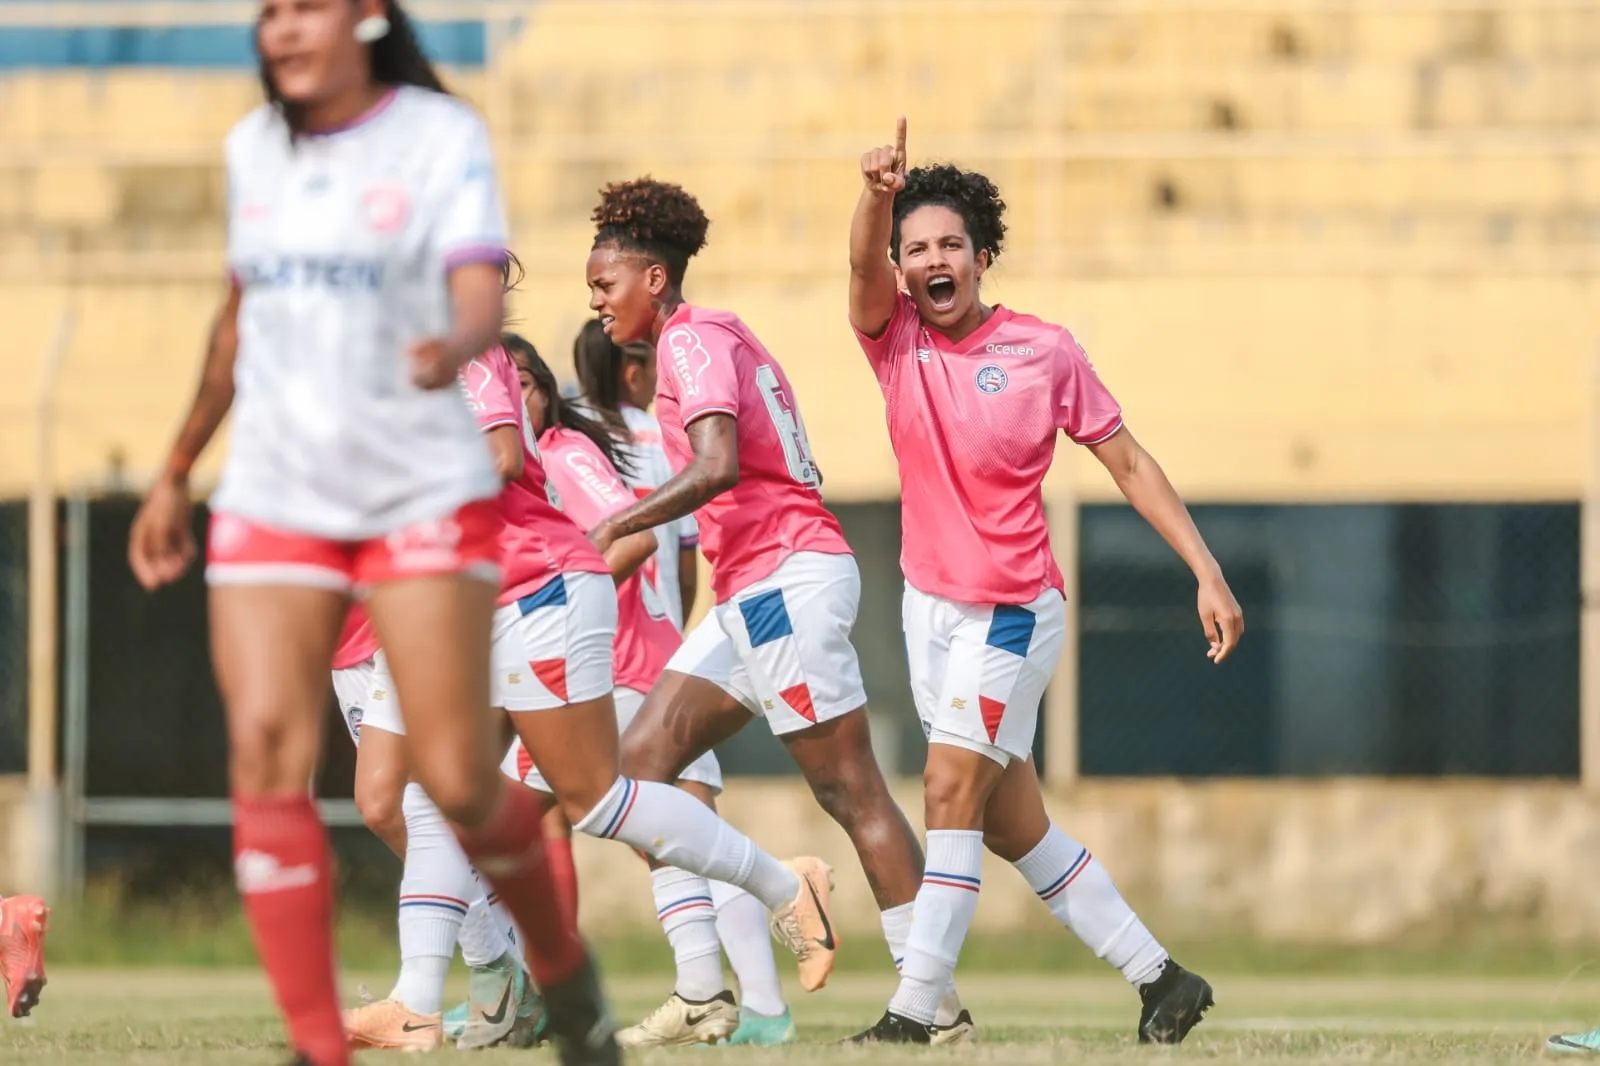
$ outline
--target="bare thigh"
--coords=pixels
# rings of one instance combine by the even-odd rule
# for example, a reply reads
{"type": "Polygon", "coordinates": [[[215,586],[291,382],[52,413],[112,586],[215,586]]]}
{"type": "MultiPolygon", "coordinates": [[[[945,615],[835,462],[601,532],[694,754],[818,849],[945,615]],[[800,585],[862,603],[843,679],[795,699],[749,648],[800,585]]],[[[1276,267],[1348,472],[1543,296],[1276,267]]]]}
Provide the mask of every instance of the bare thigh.
{"type": "Polygon", "coordinates": [[[621,768],[625,777],[671,784],[696,759],[739,732],[753,718],[748,709],[719,686],[702,678],[669,670],[662,673],[621,740],[621,768]]]}
{"type": "Polygon", "coordinates": [[[510,718],[529,755],[551,789],[561,810],[572,824],[578,824],[602,800],[618,778],[618,742],[614,704],[610,691],[598,698],[553,709],[511,712],[510,718]]]}
{"type": "Polygon", "coordinates": [[[407,759],[413,776],[450,820],[467,829],[476,828],[489,818],[500,795],[501,724],[489,707],[489,666],[490,628],[498,589],[494,584],[462,575],[436,575],[389,582],[373,588],[367,607],[383,648],[405,722],[407,759]]]}
{"type": "Polygon", "coordinates": [[[210,589],[209,604],[212,655],[228,721],[230,781],[234,790],[247,795],[303,795],[318,766],[328,694],[329,666],[348,605],[343,593],[307,587],[224,585],[210,589]]]}

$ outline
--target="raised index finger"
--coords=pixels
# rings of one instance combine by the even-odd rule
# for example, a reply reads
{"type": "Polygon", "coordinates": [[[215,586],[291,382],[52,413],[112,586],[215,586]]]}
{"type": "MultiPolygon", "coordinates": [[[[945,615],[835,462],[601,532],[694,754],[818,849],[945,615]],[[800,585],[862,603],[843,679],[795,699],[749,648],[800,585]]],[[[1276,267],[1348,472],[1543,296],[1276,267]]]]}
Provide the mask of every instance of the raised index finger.
{"type": "Polygon", "coordinates": [[[907,126],[906,116],[902,115],[897,118],[896,140],[895,147],[897,161],[903,168],[906,158],[907,126]]]}

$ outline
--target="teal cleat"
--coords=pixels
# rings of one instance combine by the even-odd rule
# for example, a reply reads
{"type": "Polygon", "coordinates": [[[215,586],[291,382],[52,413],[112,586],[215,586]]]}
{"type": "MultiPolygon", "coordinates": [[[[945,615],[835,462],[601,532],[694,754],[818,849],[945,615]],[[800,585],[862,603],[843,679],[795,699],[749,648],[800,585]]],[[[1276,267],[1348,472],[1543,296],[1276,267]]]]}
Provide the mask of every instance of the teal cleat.
{"type": "Polygon", "coordinates": [[[507,954],[489,966],[472,968],[469,987],[469,1000],[456,1006],[443,1015],[443,1036],[465,1050],[505,1045],[523,1048],[536,1044],[545,1024],[545,1012],[543,1002],[514,958],[507,954]]]}
{"type": "Polygon", "coordinates": [[[1577,1053],[1600,1054],[1600,1026],[1583,1033],[1551,1036],[1546,1043],[1546,1050],[1559,1053],[1577,1053]]]}
{"type": "Polygon", "coordinates": [[[726,1042],[731,1045],[743,1045],[767,1047],[790,1044],[796,1042],[797,1034],[791,1013],[787,1008],[781,1016],[768,1016],[757,1013],[742,1006],[739,1011],[739,1025],[726,1042]]]}

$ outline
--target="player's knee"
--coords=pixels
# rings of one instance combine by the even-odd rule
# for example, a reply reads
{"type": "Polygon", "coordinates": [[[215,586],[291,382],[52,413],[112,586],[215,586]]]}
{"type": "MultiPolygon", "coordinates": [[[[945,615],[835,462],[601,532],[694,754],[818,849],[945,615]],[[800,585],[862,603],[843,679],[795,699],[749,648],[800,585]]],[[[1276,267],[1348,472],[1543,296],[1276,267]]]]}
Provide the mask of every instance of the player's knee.
{"type": "Polygon", "coordinates": [[[497,794],[493,781],[480,781],[466,768],[449,767],[433,773],[421,784],[429,797],[449,821],[463,827],[474,828],[481,825],[492,816],[494,799],[497,794]]]}
{"type": "Polygon", "coordinates": [[[850,779],[841,773],[832,772],[820,775],[813,775],[809,782],[812,793],[818,804],[848,833],[852,833],[862,820],[863,810],[857,790],[850,779]]]}
{"type": "Polygon", "coordinates": [[[236,707],[231,709],[229,761],[232,786],[235,791],[250,794],[265,794],[292,791],[304,791],[315,770],[315,745],[296,735],[292,727],[292,717],[265,706],[257,707],[236,707]]]}
{"type": "Polygon", "coordinates": [[[982,828],[987,796],[981,782],[952,768],[937,766],[931,760],[923,775],[925,811],[925,823],[929,828],[950,829],[965,829],[982,828]]]}
{"type": "Polygon", "coordinates": [[[354,794],[354,801],[365,825],[377,836],[386,842],[403,837],[405,830],[404,814],[402,808],[403,784],[385,780],[375,781],[364,781],[358,778],[354,794]]]}

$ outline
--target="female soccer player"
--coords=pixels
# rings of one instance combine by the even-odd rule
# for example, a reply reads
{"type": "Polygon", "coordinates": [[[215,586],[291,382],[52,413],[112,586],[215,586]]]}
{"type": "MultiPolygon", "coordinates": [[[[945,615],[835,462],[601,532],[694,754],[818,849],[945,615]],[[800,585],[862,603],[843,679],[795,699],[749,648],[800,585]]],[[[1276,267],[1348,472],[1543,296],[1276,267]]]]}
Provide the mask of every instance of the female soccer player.
{"type": "Polygon", "coordinates": [[[977,903],[983,845],[1015,864],[1055,916],[1128,977],[1142,995],[1141,1042],[1179,1043],[1213,1001],[1210,986],[1169,959],[1086,849],[1048,822],[1031,758],[1039,703],[1059,657],[1065,634],[1062,580],[1049,546],[1041,488],[1059,432],[1092,449],[1128,500],[1188,563],[1198,582],[1198,609],[1214,662],[1226,660],[1243,631],[1241,610],[1181,500],[1155,461],[1124,427],[1120,410],[1067,330],[981,301],[980,280],[1002,249],[1004,203],[987,177],[946,165],[906,171],[904,118],[894,146],[871,150],[860,160],[864,185],[851,226],[849,317],[886,398],[888,427],[901,472],[905,627],[912,686],[930,746],[924,774],[928,865],[916,902],[901,983],[881,1021],[857,1039],[927,1044],[942,990],[947,986],[977,903]]]}
{"type": "MultiPolygon", "coordinates": [[[[599,544],[697,512],[717,603],[675,654],[624,738],[624,766],[629,775],[664,782],[760,714],[783,741],[820,802],[850,836],[875,894],[893,956],[900,957],[923,867],[916,837],[890,796],[871,750],[864,688],[849,635],[859,603],[859,572],[837,521],[819,497],[820,482],[791,389],[780,366],[736,315],[686,304],[681,290],[689,260],[704,246],[709,222],[694,197],[678,186],[645,179],[606,187],[594,215],[598,231],[587,267],[592,303],[613,340],[624,345],[643,339],[657,344],[660,371],[657,410],[676,474],[662,488],[598,526],[590,536],[599,544]]],[[[661,1010],[677,1015],[686,1031],[701,1014],[697,1002],[722,987],[720,971],[679,972],[677,990],[661,1010]]],[[[675,932],[678,955],[708,956],[716,934],[709,916],[675,932]]],[[[952,995],[940,1023],[940,1042],[955,1042],[971,1032],[971,1022],[952,995]]]]}
{"type": "Polygon", "coordinates": [[[827,909],[828,867],[810,856],[780,864],[692,797],[664,783],[633,781],[618,774],[618,732],[613,697],[613,647],[619,607],[612,574],[632,574],[654,551],[654,536],[646,530],[609,539],[603,555],[561,511],[530,429],[515,365],[503,349],[497,348],[474,360],[469,375],[471,405],[486,425],[500,417],[518,421],[522,439],[521,471],[497,500],[505,525],[505,586],[495,615],[490,695],[494,707],[510,712],[519,740],[570,823],[580,832],[621,841],[666,865],[679,866],[703,878],[732,882],[755,896],[773,913],[772,931],[799,956],[803,981],[820,988],[832,966],[833,946],[827,909]]]}
{"type": "MultiPolygon", "coordinates": [[[[668,938],[688,913],[711,908],[715,913],[718,936],[739,981],[742,1001],[736,1004],[728,992],[712,998],[694,1035],[708,1042],[725,1039],[732,1044],[777,1045],[794,1041],[796,1032],[777,977],[765,908],[748,893],[719,881],[712,882],[709,900],[685,893],[679,886],[701,880],[674,868],[658,868],[652,874],[654,897],[668,938]]],[[[617,470],[618,442],[598,423],[561,398],[553,373],[527,341],[508,335],[504,345],[517,364],[531,425],[537,434],[546,470],[561,497],[566,513],[581,529],[591,529],[635,499],[617,470]]],[[[629,575],[617,571],[619,608],[615,653],[616,672],[614,693],[619,729],[626,729],[683,638],[676,624],[657,609],[660,601],[651,587],[647,566],[629,575]]],[[[689,765],[675,783],[712,809],[723,784],[715,753],[707,752],[689,765]]],[[[623,1047],[668,1043],[653,1017],[618,1034],[623,1047]]],[[[528,783],[541,788],[543,783],[523,770],[528,783]]],[[[696,965],[695,959],[679,959],[684,966],[696,965]]]]}
{"type": "MultiPolygon", "coordinates": [[[[612,342],[599,319],[591,319],[582,327],[574,344],[574,365],[584,403],[607,425],[627,434],[634,470],[624,478],[641,498],[669,480],[674,472],[662,444],[660,424],[648,411],[655,399],[657,383],[657,360],[654,348],[648,341],[621,347],[612,342]]],[[[697,591],[699,529],[692,514],[656,529],[659,545],[654,565],[656,595],[681,632],[693,608],[697,591]]]]}
{"type": "Polygon", "coordinates": [[[0,983],[4,984],[9,1014],[16,1018],[26,1017],[38,1003],[43,988],[47,981],[45,973],[44,942],[50,909],[40,897],[28,895],[15,895],[10,897],[0,897],[0,983]]]}
{"type": "Polygon", "coordinates": [[[230,282],[199,390],[171,456],[130,531],[130,564],[150,590],[178,578],[193,558],[187,473],[231,407],[235,416],[229,455],[213,505],[208,551],[212,645],[229,724],[237,881],[299,1064],[345,1066],[350,1055],[340,1017],[331,933],[332,883],[326,833],[306,787],[317,764],[328,669],[353,588],[364,589],[407,721],[407,761],[416,779],[452,821],[464,849],[506,902],[524,935],[564,1064],[615,1064],[619,1055],[592,964],[571,922],[563,921],[542,853],[537,799],[495,773],[502,752],[488,706],[489,635],[498,575],[497,477],[456,385],[458,370],[498,338],[503,316],[504,220],[486,130],[471,109],[446,94],[393,0],[262,0],[255,36],[268,103],[240,121],[227,140],[230,282]]]}

